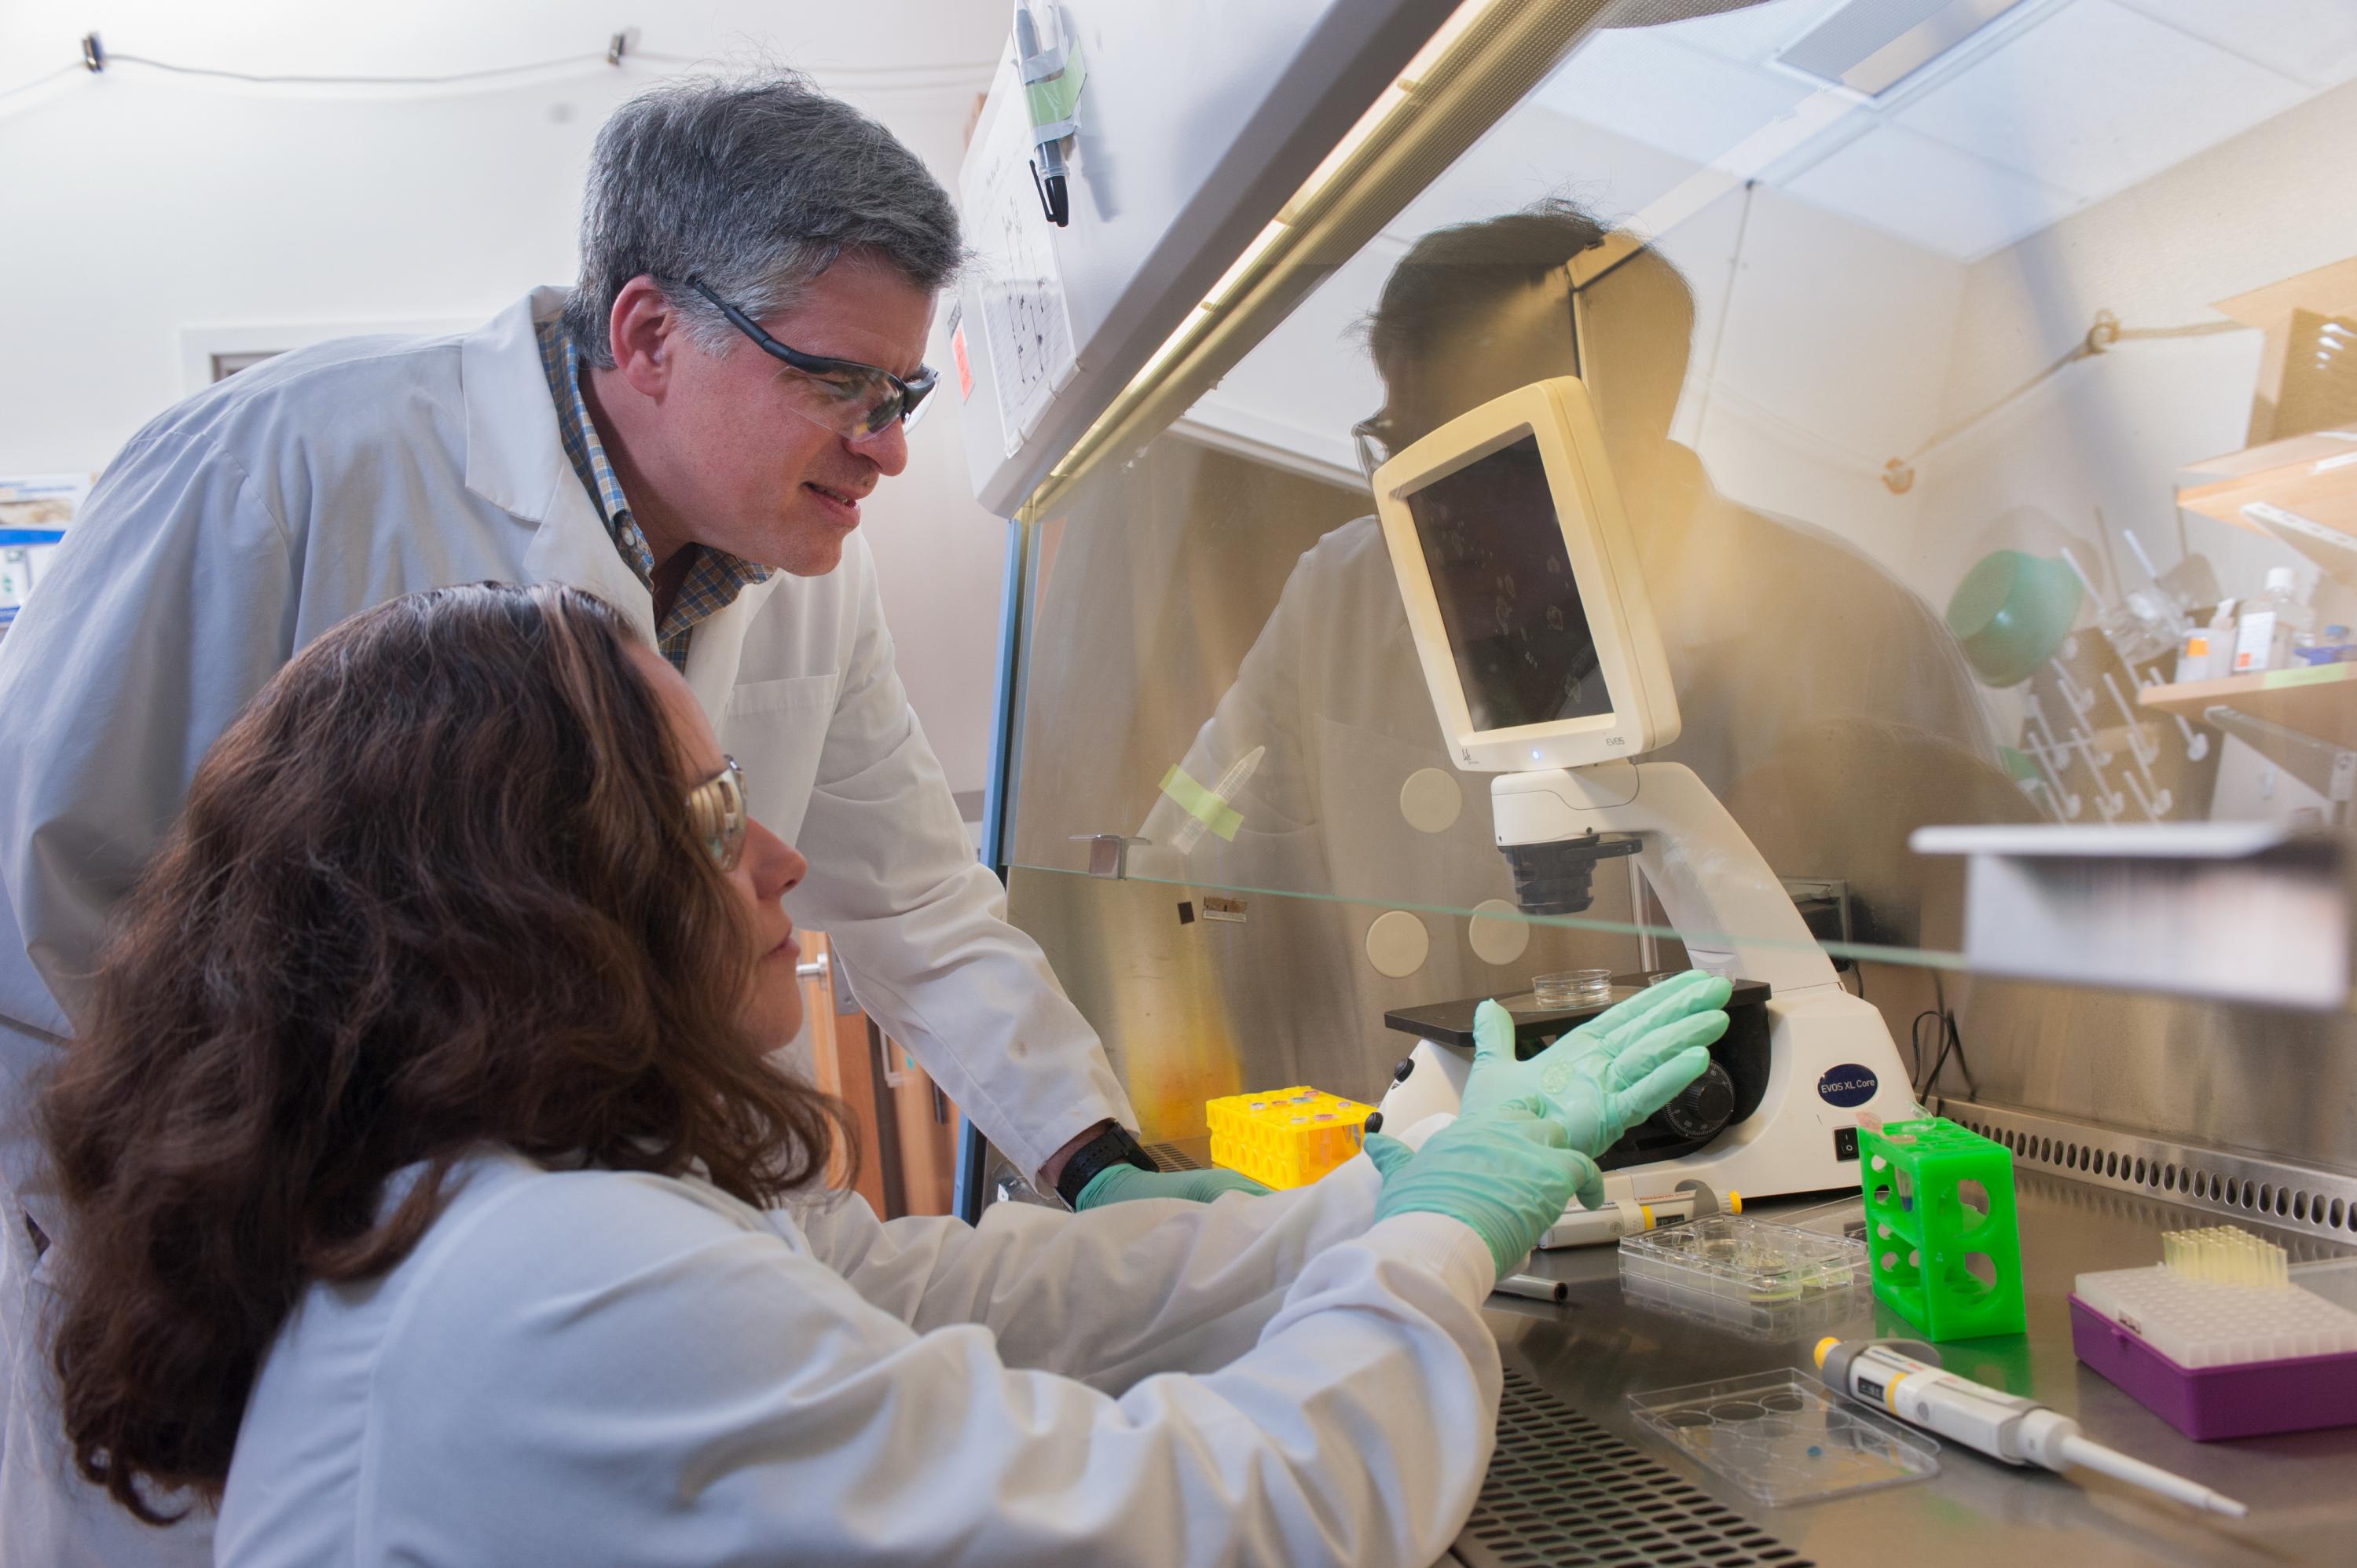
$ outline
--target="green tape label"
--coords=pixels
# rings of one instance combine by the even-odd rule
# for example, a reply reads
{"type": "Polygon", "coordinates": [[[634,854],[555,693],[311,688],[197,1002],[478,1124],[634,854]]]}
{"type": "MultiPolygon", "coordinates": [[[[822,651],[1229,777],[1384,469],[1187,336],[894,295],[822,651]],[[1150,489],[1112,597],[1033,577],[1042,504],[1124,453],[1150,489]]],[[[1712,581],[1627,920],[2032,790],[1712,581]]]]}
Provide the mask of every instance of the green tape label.
{"type": "Polygon", "coordinates": [[[1242,824],[1242,817],[1221,797],[1204,787],[1174,764],[1161,781],[1160,790],[1223,841],[1232,842],[1242,824]]]}
{"type": "Polygon", "coordinates": [[[1024,87],[1028,114],[1036,132],[1053,132],[1057,137],[1071,134],[1075,125],[1078,101],[1086,83],[1087,72],[1078,37],[1071,40],[1062,69],[1044,80],[1027,82],[1024,87]]]}
{"type": "Polygon", "coordinates": [[[2350,677],[2352,667],[2336,664],[2331,664],[2266,671],[2262,689],[2272,690],[2286,687],[2337,682],[2350,677]]]}

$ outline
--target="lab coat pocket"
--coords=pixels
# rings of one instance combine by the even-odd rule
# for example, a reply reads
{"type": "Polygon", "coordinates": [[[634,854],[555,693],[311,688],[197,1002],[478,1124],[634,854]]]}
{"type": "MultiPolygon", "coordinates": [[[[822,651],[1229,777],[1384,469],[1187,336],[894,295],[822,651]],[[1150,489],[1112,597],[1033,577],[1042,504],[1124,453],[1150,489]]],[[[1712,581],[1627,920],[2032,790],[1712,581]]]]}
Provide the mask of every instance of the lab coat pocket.
{"type": "Polygon", "coordinates": [[[798,835],[807,810],[834,708],[840,673],[829,673],[746,682],[732,689],[718,727],[722,748],[737,758],[745,773],[750,811],[756,818],[790,843],[798,835]]]}

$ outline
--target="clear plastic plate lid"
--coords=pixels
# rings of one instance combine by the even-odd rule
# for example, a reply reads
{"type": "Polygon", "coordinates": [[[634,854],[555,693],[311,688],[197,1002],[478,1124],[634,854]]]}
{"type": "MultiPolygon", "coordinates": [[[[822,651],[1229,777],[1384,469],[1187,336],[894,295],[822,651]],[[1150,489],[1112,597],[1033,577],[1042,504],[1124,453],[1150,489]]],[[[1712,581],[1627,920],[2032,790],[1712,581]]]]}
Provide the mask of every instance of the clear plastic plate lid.
{"type": "Polygon", "coordinates": [[[1644,1279],[1658,1286],[1764,1305],[1800,1301],[1829,1292],[1846,1292],[1868,1282],[1867,1250],[1862,1242],[1741,1216],[1717,1215],[1622,1238],[1619,1250],[1623,1278],[1644,1279]]]}
{"type": "Polygon", "coordinates": [[[1937,1442],[1831,1392],[1813,1376],[1792,1368],[1774,1371],[1626,1396],[1629,1409],[1645,1431],[1770,1507],[1809,1501],[1926,1478],[1939,1471],[1937,1442]]]}

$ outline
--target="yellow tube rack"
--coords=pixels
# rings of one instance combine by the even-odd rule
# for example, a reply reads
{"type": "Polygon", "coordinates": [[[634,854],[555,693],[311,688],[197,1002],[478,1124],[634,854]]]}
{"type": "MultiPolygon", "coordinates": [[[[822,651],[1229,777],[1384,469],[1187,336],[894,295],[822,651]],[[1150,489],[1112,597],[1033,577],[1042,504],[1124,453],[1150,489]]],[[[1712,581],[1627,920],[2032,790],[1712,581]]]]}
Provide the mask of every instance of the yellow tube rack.
{"type": "Polygon", "coordinates": [[[1267,1091],[1216,1098],[1205,1103],[1214,1165],[1242,1173],[1273,1188],[1290,1188],[1315,1181],[1358,1153],[1363,1142],[1362,1124],[1374,1107],[1302,1085],[1267,1091]]]}

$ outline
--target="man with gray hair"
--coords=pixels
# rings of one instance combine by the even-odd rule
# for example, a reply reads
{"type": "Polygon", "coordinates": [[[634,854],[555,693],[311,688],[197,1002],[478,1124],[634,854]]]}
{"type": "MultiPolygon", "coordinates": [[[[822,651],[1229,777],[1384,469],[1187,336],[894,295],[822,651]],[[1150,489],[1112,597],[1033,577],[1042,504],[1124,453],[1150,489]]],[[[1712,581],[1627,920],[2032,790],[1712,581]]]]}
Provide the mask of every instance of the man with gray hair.
{"type": "Polygon", "coordinates": [[[907,463],[906,429],[934,383],[921,361],[934,300],[963,258],[954,209],[918,159],[879,125],[794,79],[673,85],[628,103],[600,133],[585,207],[580,286],[537,291],[474,333],[442,339],[349,339],[277,356],[167,411],[135,436],[103,475],[0,652],[0,1566],[209,1561],[202,1520],[149,1530],[70,1475],[37,1325],[73,1241],[28,1114],[44,1071],[70,1035],[109,915],[179,809],[198,759],[276,669],[337,621],[412,590],[488,579],[565,582],[615,602],[684,676],[742,768],[750,811],[811,854],[793,914],[829,935],[863,1003],[1004,1151],[1078,1205],[1156,1194],[1208,1198],[1242,1178],[1151,1171],[1096,1036],[1061,993],[1036,945],[1004,921],[1002,890],[966,843],[958,811],[899,682],[859,521],[862,499],[907,463]]]}

